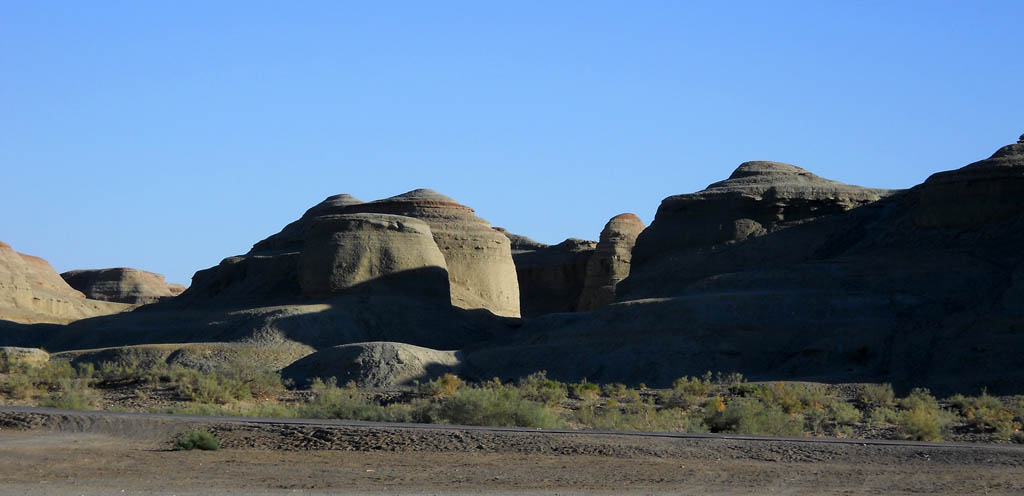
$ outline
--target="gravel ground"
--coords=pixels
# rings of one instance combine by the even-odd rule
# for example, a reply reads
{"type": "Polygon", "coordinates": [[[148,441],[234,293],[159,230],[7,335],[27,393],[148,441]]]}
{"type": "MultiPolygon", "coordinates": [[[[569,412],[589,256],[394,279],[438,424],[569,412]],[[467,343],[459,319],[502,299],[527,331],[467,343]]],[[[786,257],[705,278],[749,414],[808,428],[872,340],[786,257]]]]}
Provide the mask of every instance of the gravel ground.
{"type": "Polygon", "coordinates": [[[603,434],[519,432],[391,426],[267,424],[209,418],[180,418],[64,412],[0,412],[0,494],[597,494],[1024,494],[1024,447],[1001,445],[967,445],[889,444],[653,437],[603,434]],[[215,452],[178,452],[169,450],[177,436],[199,428],[216,433],[225,449],[215,452]]]}

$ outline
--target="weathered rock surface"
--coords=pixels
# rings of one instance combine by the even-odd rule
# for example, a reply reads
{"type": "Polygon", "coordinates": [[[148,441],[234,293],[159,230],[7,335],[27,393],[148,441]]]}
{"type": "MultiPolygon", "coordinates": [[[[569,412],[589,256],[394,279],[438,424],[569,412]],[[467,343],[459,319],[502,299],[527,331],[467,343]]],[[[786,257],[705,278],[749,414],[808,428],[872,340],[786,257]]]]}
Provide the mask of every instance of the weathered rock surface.
{"type": "Polygon", "coordinates": [[[889,381],[899,389],[925,385],[942,394],[987,388],[991,392],[1021,394],[1024,370],[1018,365],[1024,339],[1024,211],[1007,193],[1015,190],[1020,167],[1015,145],[998,151],[993,160],[948,173],[910,190],[889,192],[848,187],[818,179],[795,168],[772,166],[742,167],[732,178],[743,180],[739,188],[714,186],[706,192],[667,198],[652,225],[637,239],[630,276],[620,284],[616,302],[591,312],[548,315],[527,322],[513,338],[476,345],[463,363],[468,375],[514,377],[545,369],[551,377],[669,385],[674,378],[706,371],[737,371],[754,380],[889,381]],[[766,172],[782,182],[749,181],[766,172]],[[935,207],[937,200],[944,197],[950,208],[935,207]],[[966,212],[953,207],[962,196],[966,212]]]}
{"type": "Polygon", "coordinates": [[[523,317],[530,318],[550,313],[576,311],[579,303],[585,280],[587,264],[595,250],[597,243],[593,241],[571,238],[556,245],[546,245],[534,242],[528,238],[506,233],[514,244],[513,257],[516,269],[520,293],[521,311],[523,317]]]}
{"type": "Polygon", "coordinates": [[[255,244],[250,253],[280,250],[300,251],[308,234],[310,227],[318,217],[344,214],[349,206],[360,204],[362,201],[349,194],[337,194],[329,197],[306,211],[301,218],[289,224],[279,232],[255,244]]]}
{"type": "Polygon", "coordinates": [[[476,216],[474,210],[430,189],[418,189],[404,194],[381,200],[346,207],[346,212],[357,213],[379,213],[405,216],[422,220],[430,226],[434,240],[445,259],[449,275],[452,305],[466,309],[486,309],[499,316],[520,317],[519,288],[508,238],[492,229],[488,222],[476,216]]]}
{"type": "Polygon", "coordinates": [[[320,297],[358,289],[365,291],[395,291],[450,303],[448,275],[445,259],[435,243],[429,226],[421,220],[394,215],[380,214],[349,214],[316,217],[307,230],[305,243],[299,259],[299,281],[304,293],[309,296],[320,297]]]}
{"type": "Polygon", "coordinates": [[[442,351],[396,342],[368,342],[343,345],[324,349],[297,361],[284,369],[281,375],[300,384],[305,383],[314,378],[328,379],[335,378],[339,386],[353,381],[359,388],[375,389],[391,389],[410,386],[432,380],[446,373],[461,373],[461,353],[454,351],[442,351]]]}
{"type": "Polygon", "coordinates": [[[1019,214],[1024,207],[1024,143],[1019,142],[1001,148],[989,158],[952,171],[939,172],[931,176],[920,188],[920,203],[914,211],[913,219],[920,226],[957,228],[1002,220],[1019,214]]]}
{"type": "Polygon", "coordinates": [[[530,252],[550,246],[550,245],[536,241],[528,237],[510,232],[504,228],[500,227],[494,227],[493,229],[507,237],[510,242],[510,247],[513,257],[517,254],[523,252],[530,252]]]}
{"type": "Polygon", "coordinates": [[[577,309],[581,311],[588,311],[612,302],[615,297],[615,289],[617,284],[629,275],[632,250],[637,238],[644,228],[644,224],[635,214],[625,213],[613,217],[603,229],[594,253],[587,263],[584,287],[582,291],[577,309]]]}
{"type": "Polygon", "coordinates": [[[777,162],[758,161],[742,163],[727,180],[715,183],[700,192],[673,196],[663,200],[651,225],[638,236],[632,254],[630,277],[618,286],[617,293],[627,292],[627,299],[634,299],[649,295],[663,294],[667,286],[687,282],[694,278],[734,269],[740,264],[754,266],[777,255],[798,261],[801,247],[771,246],[780,253],[753,253],[748,260],[729,260],[724,266],[708,265],[706,259],[711,251],[727,250],[730,245],[769,234],[818,219],[841,214],[891,195],[893,191],[848,185],[817,176],[799,167],[777,162]]]}
{"type": "Polygon", "coordinates": [[[66,323],[78,319],[120,312],[129,309],[129,305],[88,300],[82,293],[71,288],[46,261],[40,258],[15,252],[7,243],[0,242],[0,319],[20,323],[66,323]]]}
{"type": "Polygon", "coordinates": [[[36,348],[29,348],[2,346],[0,349],[0,363],[4,363],[11,364],[18,363],[37,366],[44,364],[49,361],[50,357],[46,351],[36,348]]]}
{"type": "Polygon", "coordinates": [[[110,269],[76,270],[65,272],[60,275],[66,283],[76,290],[82,293],[89,299],[133,304],[146,304],[173,297],[182,291],[175,292],[165,280],[163,275],[132,268],[108,268],[110,269]]]}

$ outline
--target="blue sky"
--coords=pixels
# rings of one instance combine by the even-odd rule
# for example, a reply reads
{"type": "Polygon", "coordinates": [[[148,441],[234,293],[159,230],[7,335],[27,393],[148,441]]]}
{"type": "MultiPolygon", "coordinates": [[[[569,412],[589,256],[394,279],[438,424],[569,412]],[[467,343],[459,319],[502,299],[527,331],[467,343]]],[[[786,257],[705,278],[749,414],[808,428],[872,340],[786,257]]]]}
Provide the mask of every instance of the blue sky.
{"type": "Polygon", "coordinates": [[[979,160],[1024,132],[1024,2],[525,2],[0,2],[0,7],[0,208],[0,238],[18,250],[47,258],[58,269],[128,266],[164,273],[169,280],[188,284],[193,272],[245,251],[328,195],[346,192],[368,201],[423,187],[434,188],[472,207],[493,224],[552,244],[568,237],[596,238],[607,218],[632,211],[649,223],[663,197],[700,190],[747,160],[784,160],[841,182],[900,189],[922,182],[929,174],[979,160]]]}

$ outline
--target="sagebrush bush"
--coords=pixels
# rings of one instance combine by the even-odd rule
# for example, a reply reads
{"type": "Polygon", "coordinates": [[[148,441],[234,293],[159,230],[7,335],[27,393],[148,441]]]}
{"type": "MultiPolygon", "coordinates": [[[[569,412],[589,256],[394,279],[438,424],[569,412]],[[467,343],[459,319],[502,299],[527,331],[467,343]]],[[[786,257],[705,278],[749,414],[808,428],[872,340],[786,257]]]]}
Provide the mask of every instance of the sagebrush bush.
{"type": "Polygon", "coordinates": [[[872,384],[865,386],[858,396],[858,400],[863,404],[875,406],[892,406],[894,403],[895,395],[891,384],[884,383],[882,384],[872,384]]]}
{"type": "Polygon", "coordinates": [[[861,412],[854,406],[842,400],[834,399],[827,402],[825,409],[832,420],[838,424],[843,425],[853,425],[860,421],[862,416],[861,412]]]}
{"type": "Polygon", "coordinates": [[[555,380],[549,379],[546,375],[546,371],[539,371],[519,380],[517,385],[520,393],[525,398],[542,403],[549,406],[556,405],[565,400],[568,392],[566,384],[555,380]]]}
{"type": "Polygon", "coordinates": [[[591,383],[584,381],[578,383],[568,384],[568,393],[574,398],[585,401],[593,400],[599,397],[601,393],[600,386],[596,384],[591,383]]]}
{"type": "Polygon", "coordinates": [[[728,432],[744,434],[753,434],[787,436],[800,436],[803,432],[803,421],[799,416],[788,414],[780,407],[776,405],[768,405],[756,399],[748,398],[738,398],[728,402],[724,410],[720,411],[705,412],[707,424],[712,432],[728,432]]]}
{"type": "Polygon", "coordinates": [[[212,434],[205,431],[194,431],[176,441],[175,446],[175,450],[191,450],[195,449],[202,450],[210,450],[215,451],[220,449],[220,441],[212,434]]]}
{"type": "Polygon", "coordinates": [[[964,418],[968,422],[972,424],[981,432],[992,431],[1004,439],[1009,438],[1013,432],[1015,412],[1009,407],[1005,406],[999,399],[989,395],[984,389],[981,395],[976,397],[968,397],[958,394],[947,400],[964,418]]]}
{"type": "Polygon", "coordinates": [[[897,423],[906,436],[912,440],[936,442],[942,440],[944,432],[949,428],[949,418],[937,408],[918,407],[904,411],[899,414],[897,423]]]}
{"type": "Polygon", "coordinates": [[[54,393],[43,399],[39,403],[40,406],[65,409],[78,410],[88,410],[95,409],[98,402],[97,393],[85,387],[77,389],[72,389],[64,392],[54,393]]]}
{"type": "Polygon", "coordinates": [[[541,403],[523,398],[515,388],[506,387],[501,389],[465,388],[457,391],[451,396],[425,406],[424,416],[429,422],[450,424],[550,428],[564,427],[564,422],[551,410],[541,403]]]}
{"type": "Polygon", "coordinates": [[[441,376],[420,386],[419,393],[434,397],[451,396],[460,388],[464,386],[464,381],[456,375],[450,373],[446,373],[441,376]]]}
{"type": "Polygon", "coordinates": [[[779,382],[769,386],[763,386],[758,389],[754,396],[762,401],[767,405],[779,407],[788,414],[802,413],[807,409],[821,409],[825,401],[824,395],[819,389],[808,385],[779,382]]]}

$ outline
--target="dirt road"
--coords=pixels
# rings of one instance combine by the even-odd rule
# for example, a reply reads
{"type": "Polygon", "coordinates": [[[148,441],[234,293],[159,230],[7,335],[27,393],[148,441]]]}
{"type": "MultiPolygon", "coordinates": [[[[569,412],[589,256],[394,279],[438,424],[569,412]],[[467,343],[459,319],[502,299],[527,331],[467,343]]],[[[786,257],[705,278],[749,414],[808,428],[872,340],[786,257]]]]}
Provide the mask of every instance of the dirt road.
{"type": "Polygon", "coordinates": [[[1017,446],[818,442],[786,440],[653,437],[603,434],[525,432],[333,423],[258,423],[236,420],[42,411],[31,412],[0,409],[0,494],[461,494],[1024,494],[1024,448],[1017,446]],[[194,429],[210,430],[221,439],[225,449],[215,452],[177,452],[168,450],[176,436],[194,429]]]}

